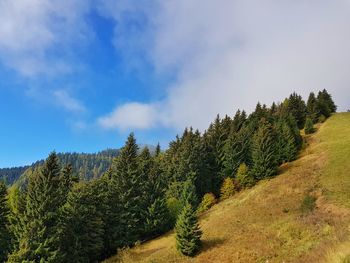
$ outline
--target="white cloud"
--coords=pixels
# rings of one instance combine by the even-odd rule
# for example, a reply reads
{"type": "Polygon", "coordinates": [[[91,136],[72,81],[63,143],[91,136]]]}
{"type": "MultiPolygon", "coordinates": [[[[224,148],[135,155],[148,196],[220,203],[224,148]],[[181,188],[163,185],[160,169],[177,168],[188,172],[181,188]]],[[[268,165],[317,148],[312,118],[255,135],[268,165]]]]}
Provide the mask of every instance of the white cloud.
{"type": "MultiPolygon", "coordinates": [[[[158,124],[179,129],[189,125],[204,129],[217,113],[224,114],[232,114],[237,108],[252,109],[258,100],[265,103],[270,103],[274,100],[280,100],[295,90],[305,96],[310,92],[325,88],[331,92],[342,110],[349,106],[350,96],[350,36],[349,32],[350,18],[350,8],[348,0],[315,0],[305,1],[273,0],[262,1],[256,0],[181,0],[159,1],[155,0],[144,9],[142,3],[122,0],[122,5],[110,5],[108,15],[116,19],[116,46],[120,51],[127,50],[128,57],[133,53],[137,58],[141,54],[151,61],[158,73],[176,72],[176,81],[167,88],[168,94],[164,100],[141,106],[145,108],[153,108],[156,103],[163,113],[159,116],[160,111],[150,110],[139,113],[140,109],[126,105],[121,107],[124,117],[117,120],[112,127],[134,128],[138,123],[130,124],[125,116],[142,115],[142,123],[138,128],[147,128],[151,125],[158,124]],[[128,14],[142,14],[142,32],[128,32],[128,14]],[[127,45],[136,38],[140,39],[136,45],[127,45]]],[[[106,0],[105,4],[114,2],[106,0]]]]}
{"type": "Polygon", "coordinates": [[[54,0],[0,0],[0,59],[4,64],[17,71],[24,76],[35,76],[41,73],[47,74],[64,73],[73,71],[69,62],[68,62],[72,46],[77,43],[84,43],[90,33],[86,25],[84,18],[85,14],[89,11],[89,0],[72,0],[68,1],[54,0]]]}
{"type": "Polygon", "coordinates": [[[57,90],[53,92],[53,94],[54,98],[57,105],[64,108],[64,109],[74,113],[83,113],[87,110],[86,109],[82,103],[78,100],[73,97],[65,90],[57,90]]]}
{"type": "Polygon", "coordinates": [[[154,126],[158,120],[156,117],[158,113],[155,105],[144,104],[140,103],[128,103],[116,108],[113,112],[106,116],[102,117],[98,119],[98,124],[102,127],[106,129],[112,129],[117,128],[123,130],[131,128],[132,129],[146,129],[150,128],[154,126]]]}

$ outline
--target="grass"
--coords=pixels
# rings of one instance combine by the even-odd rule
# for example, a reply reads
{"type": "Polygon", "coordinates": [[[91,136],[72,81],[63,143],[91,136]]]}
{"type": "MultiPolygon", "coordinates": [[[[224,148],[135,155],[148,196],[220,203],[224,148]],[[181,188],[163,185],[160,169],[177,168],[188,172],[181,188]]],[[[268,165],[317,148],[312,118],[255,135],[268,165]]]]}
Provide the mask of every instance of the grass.
{"type": "Polygon", "coordinates": [[[200,254],[193,258],[189,258],[179,255],[175,248],[175,238],[172,232],[123,252],[105,262],[152,262],[156,263],[169,262],[332,262],[348,263],[350,252],[349,238],[350,222],[350,160],[346,160],[350,154],[350,114],[335,114],[314,134],[306,136],[308,146],[302,151],[299,159],[294,162],[286,164],[280,168],[280,175],[273,179],[261,181],[253,188],[245,190],[226,200],[214,206],[200,217],[200,224],[203,231],[203,247],[200,254]],[[301,208],[305,202],[309,212],[304,214],[301,208]]]}

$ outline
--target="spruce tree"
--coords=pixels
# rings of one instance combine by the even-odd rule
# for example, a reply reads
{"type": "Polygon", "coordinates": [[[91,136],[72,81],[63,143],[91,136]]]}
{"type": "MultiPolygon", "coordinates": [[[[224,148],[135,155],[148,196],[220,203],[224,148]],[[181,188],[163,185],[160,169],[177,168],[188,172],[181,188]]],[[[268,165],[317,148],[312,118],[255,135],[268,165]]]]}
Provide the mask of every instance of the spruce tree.
{"type": "Polygon", "coordinates": [[[201,246],[201,240],[202,233],[199,226],[197,219],[196,214],[192,206],[188,202],[183,209],[177,220],[175,228],[176,236],[176,246],[179,252],[184,255],[189,256],[194,256],[199,250],[201,246]]]}
{"type": "Polygon", "coordinates": [[[139,238],[143,230],[142,213],[142,184],[145,183],[141,181],[138,163],[138,154],[137,156],[138,148],[134,135],[130,133],[125,145],[121,150],[119,155],[114,162],[112,166],[112,176],[111,180],[112,194],[115,195],[116,202],[111,209],[114,210],[116,230],[111,233],[118,242],[118,246],[128,246],[134,244],[139,238]]]}
{"type": "Polygon", "coordinates": [[[320,115],[320,111],[318,106],[318,102],[314,93],[312,91],[309,95],[307,102],[307,114],[310,119],[315,123],[317,122],[320,115]]]}
{"type": "Polygon", "coordinates": [[[253,165],[251,171],[256,179],[259,180],[275,175],[277,170],[277,163],[275,149],[276,135],[274,130],[271,124],[264,120],[260,122],[260,126],[253,138],[252,147],[252,155],[253,165]]]}
{"type": "Polygon", "coordinates": [[[285,120],[279,120],[276,125],[277,139],[275,143],[276,143],[276,149],[275,153],[278,164],[282,164],[282,163],[291,161],[295,159],[298,151],[297,144],[292,130],[288,124],[285,120]]]}
{"type": "Polygon", "coordinates": [[[144,226],[143,238],[146,239],[156,236],[162,233],[168,229],[169,223],[169,214],[166,203],[165,199],[164,190],[162,189],[161,174],[157,164],[156,164],[155,160],[151,155],[147,147],[140,153],[139,160],[140,177],[143,182],[142,189],[143,204],[142,205],[142,215],[144,226]]]}
{"type": "Polygon", "coordinates": [[[60,208],[62,207],[64,199],[61,195],[62,194],[60,178],[60,167],[56,153],[51,153],[41,168],[35,170],[33,174],[29,177],[28,188],[26,198],[25,221],[23,228],[23,233],[19,242],[19,249],[10,256],[10,262],[24,261],[41,262],[57,262],[63,259],[63,254],[59,247],[61,243],[60,236],[60,208]]]}
{"type": "Polygon", "coordinates": [[[223,178],[228,177],[234,177],[240,164],[245,163],[249,164],[251,161],[251,143],[250,134],[249,130],[245,127],[238,131],[239,132],[232,131],[227,140],[224,149],[225,156],[224,154],[223,168],[221,173],[223,178]]]}
{"type": "Polygon", "coordinates": [[[294,91],[294,93],[290,95],[289,99],[288,99],[286,104],[288,112],[294,117],[297,123],[297,125],[299,129],[303,129],[305,123],[307,111],[306,105],[301,96],[297,94],[294,91]]]}
{"type": "Polygon", "coordinates": [[[307,118],[306,121],[304,131],[305,129],[305,134],[310,134],[314,132],[314,128],[313,121],[309,118],[307,118]]]}
{"type": "Polygon", "coordinates": [[[84,183],[76,184],[68,196],[67,202],[63,208],[64,226],[63,224],[64,236],[64,242],[65,262],[97,262],[101,257],[103,249],[103,235],[109,233],[104,233],[104,228],[101,211],[99,211],[98,206],[99,205],[98,192],[100,189],[93,188],[93,182],[89,183],[84,183]]]}
{"type": "Polygon", "coordinates": [[[7,258],[7,256],[10,251],[12,240],[12,238],[9,229],[9,219],[8,221],[9,213],[9,208],[7,202],[7,190],[6,186],[3,181],[0,180],[0,262],[5,262],[7,258]]]}

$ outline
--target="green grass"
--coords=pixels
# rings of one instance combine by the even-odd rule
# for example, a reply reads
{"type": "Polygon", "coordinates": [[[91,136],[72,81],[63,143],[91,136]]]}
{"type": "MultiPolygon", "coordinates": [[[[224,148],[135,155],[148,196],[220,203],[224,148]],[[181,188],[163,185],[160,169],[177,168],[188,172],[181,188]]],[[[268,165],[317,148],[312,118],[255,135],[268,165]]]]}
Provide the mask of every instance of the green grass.
{"type": "Polygon", "coordinates": [[[280,168],[280,175],[272,179],[262,181],[252,188],[243,191],[230,198],[215,205],[200,217],[200,225],[203,231],[203,247],[200,254],[192,259],[179,255],[175,248],[175,238],[172,232],[131,249],[125,250],[117,256],[110,259],[105,262],[154,262],[158,263],[183,262],[314,262],[346,263],[350,254],[350,136],[350,113],[335,114],[321,126],[315,134],[306,136],[307,145],[300,155],[299,159],[280,168]],[[302,211],[303,205],[307,210],[307,214],[302,211]],[[311,196],[313,200],[304,197],[311,196]]]}
{"type": "Polygon", "coordinates": [[[322,144],[319,146],[326,150],[327,154],[327,162],[321,178],[321,182],[324,187],[326,192],[326,196],[340,204],[350,208],[350,130],[350,113],[340,113],[333,116],[324,124],[320,130],[318,137],[322,144]]]}

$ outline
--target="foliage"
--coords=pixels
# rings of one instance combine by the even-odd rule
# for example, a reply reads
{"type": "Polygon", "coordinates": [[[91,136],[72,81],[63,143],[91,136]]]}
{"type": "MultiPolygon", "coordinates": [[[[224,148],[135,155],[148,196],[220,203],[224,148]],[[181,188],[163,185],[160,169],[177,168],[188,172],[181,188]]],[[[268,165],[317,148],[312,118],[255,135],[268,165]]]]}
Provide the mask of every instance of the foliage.
{"type": "Polygon", "coordinates": [[[310,118],[307,118],[305,124],[305,126],[304,131],[305,129],[305,134],[310,134],[314,132],[315,131],[314,127],[313,122],[310,118]]]}
{"type": "Polygon", "coordinates": [[[11,254],[9,260],[10,262],[25,261],[34,261],[38,258],[46,262],[55,262],[63,259],[63,252],[59,250],[62,243],[60,232],[60,209],[66,200],[66,196],[62,195],[62,185],[60,180],[61,176],[57,155],[53,152],[47,159],[42,167],[36,169],[29,179],[28,188],[26,196],[26,206],[23,220],[24,220],[21,238],[18,242],[20,247],[11,254]]]}
{"type": "Polygon", "coordinates": [[[201,202],[197,210],[198,213],[201,213],[206,211],[210,208],[217,203],[217,201],[215,195],[212,193],[206,193],[203,197],[201,202]]]}
{"type": "Polygon", "coordinates": [[[320,123],[324,123],[325,122],[327,118],[326,119],[325,115],[322,114],[321,116],[320,114],[320,118],[319,116],[318,120],[320,123]]]}
{"type": "Polygon", "coordinates": [[[271,124],[264,120],[262,120],[259,128],[255,134],[253,138],[253,147],[252,156],[253,162],[252,171],[251,171],[257,181],[265,178],[270,177],[275,175],[277,170],[277,162],[275,145],[276,139],[276,134],[271,124]]]}
{"type": "Polygon", "coordinates": [[[183,207],[182,206],[181,202],[177,199],[173,197],[171,197],[166,200],[166,204],[169,212],[170,218],[170,223],[171,225],[175,225],[175,223],[183,207]]]}
{"type": "Polygon", "coordinates": [[[63,229],[64,239],[63,247],[65,252],[65,258],[69,259],[69,261],[78,262],[96,262],[101,256],[103,245],[103,240],[104,232],[102,216],[101,212],[97,208],[98,197],[96,198],[96,189],[94,189],[91,183],[81,183],[74,186],[68,197],[67,202],[63,208],[62,216],[64,217],[63,229]]]}
{"type": "MultiPolygon", "coordinates": [[[[123,148],[115,156],[113,150],[97,156],[69,155],[51,154],[45,162],[41,162],[26,171],[19,181],[11,187],[8,196],[8,202],[11,212],[1,221],[9,230],[12,248],[8,262],[38,262],[38,258],[45,262],[99,262],[124,247],[128,247],[162,234],[169,230],[175,225],[177,237],[177,247],[183,254],[192,256],[199,251],[201,231],[199,229],[195,211],[205,211],[216,202],[215,195],[224,199],[233,195],[241,187],[251,187],[259,180],[275,175],[280,164],[294,160],[301,148],[302,140],[299,129],[301,124],[323,116],[328,116],[337,109],[328,92],[324,90],[315,95],[310,94],[307,106],[300,96],[294,93],[282,103],[273,103],[271,107],[258,103],[254,112],[247,116],[244,111],[237,111],[233,117],[226,116],[222,119],[218,116],[203,134],[190,128],[186,128],[181,136],[177,136],[170,144],[167,150],[162,152],[158,144],[154,154],[146,147],[140,151],[133,134],[130,134],[123,148]]],[[[306,199],[304,206],[306,210],[310,209],[312,202],[306,199]]],[[[0,201],[0,212],[3,207],[0,201]]]]}
{"type": "Polygon", "coordinates": [[[11,251],[10,250],[12,239],[9,229],[9,222],[8,218],[9,214],[9,208],[7,204],[7,190],[5,185],[4,182],[0,181],[0,249],[0,262],[5,262],[7,258],[7,254],[11,251]]]}
{"type": "Polygon", "coordinates": [[[254,185],[255,183],[255,179],[253,175],[249,170],[247,165],[245,163],[241,163],[237,171],[236,178],[240,186],[245,187],[250,187],[254,185]]]}
{"type": "Polygon", "coordinates": [[[228,198],[234,195],[236,191],[235,188],[234,180],[232,178],[228,177],[226,178],[225,178],[220,191],[221,192],[220,197],[223,200],[228,198]]]}
{"type": "Polygon", "coordinates": [[[175,229],[176,235],[176,246],[179,252],[187,256],[193,256],[199,251],[201,244],[201,237],[202,233],[199,227],[195,212],[192,206],[188,202],[184,207],[176,223],[175,229]]]}

